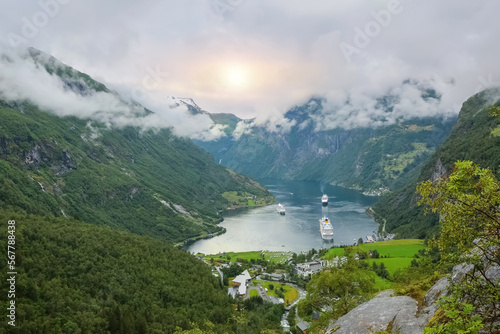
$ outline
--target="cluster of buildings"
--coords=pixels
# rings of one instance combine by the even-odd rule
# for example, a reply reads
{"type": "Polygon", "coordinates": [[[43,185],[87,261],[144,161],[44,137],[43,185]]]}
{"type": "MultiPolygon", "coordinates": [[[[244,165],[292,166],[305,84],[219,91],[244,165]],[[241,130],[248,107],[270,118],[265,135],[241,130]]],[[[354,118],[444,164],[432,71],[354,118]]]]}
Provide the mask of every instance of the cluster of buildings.
{"type": "MultiPolygon", "coordinates": [[[[318,273],[326,267],[334,267],[342,264],[348,259],[345,257],[337,257],[332,260],[319,260],[303,263],[295,264],[293,272],[303,279],[308,279],[314,274],[318,273]]],[[[227,292],[234,297],[238,296],[242,297],[246,296],[252,278],[247,269],[232,280],[232,285],[227,292]]],[[[261,273],[261,278],[265,280],[274,281],[290,281],[290,275],[288,274],[261,273]]],[[[258,266],[260,268],[250,268],[254,270],[258,269],[265,270],[265,268],[258,266]]]]}
{"type": "Polygon", "coordinates": [[[310,262],[304,263],[300,263],[295,265],[294,272],[300,277],[304,279],[309,278],[314,274],[318,273],[324,268],[333,267],[337,267],[343,264],[347,261],[347,257],[336,257],[331,260],[318,260],[310,262]]]}
{"type": "Polygon", "coordinates": [[[302,278],[306,278],[316,273],[319,273],[324,266],[324,261],[317,260],[315,261],[309,262],[296,264],[294,270],[295,273],[302,278]]]}

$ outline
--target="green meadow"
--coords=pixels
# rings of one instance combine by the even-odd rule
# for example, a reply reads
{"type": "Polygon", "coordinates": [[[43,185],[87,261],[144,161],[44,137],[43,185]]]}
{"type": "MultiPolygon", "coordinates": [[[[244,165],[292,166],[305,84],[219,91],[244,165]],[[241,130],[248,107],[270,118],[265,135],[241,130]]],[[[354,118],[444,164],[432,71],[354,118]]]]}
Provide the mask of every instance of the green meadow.
{"type": "Polygon", "coordinates": [[[371,250],[377,250],[380,256],[395,257],[408,257],[413,258],[414,254],[418,253],[418,251],[425,248],[423,240],[417,239],[402,239],[398,240],[394,240],[371,243],[366,243],[357,247],[366,251],[371,250]]]}
{"type": "MultiPolygon", "coordinates": [[[[410,258],[410,261],[419,250],[427,248],[423,245],[423,240],[417,239],[401,239],[399,240],[394,240],[371,243],[366,243],[353,247],[354,252],[361,251],[377,250],[380,256],[391,258],[410,258]]],[[[336,256],[344,256],[344,248],[332,248],[325,254],[324,259],[332,259],[336,256]]]]}
{"type": "Polygon", "coordinates": [[[369,259],[363,260],[371,266],[373,266],[372,265],[374,261],[377,265],[381,265],[379,264],[383,262],[388,271],[391,276],[397,269],[409,267],[413,258],[383,258],[381,259],[369,259]]]}
{"type": "Polygon", "coordinates": [[[292,252],[276,251],[251,251],[247,252],[227,252],[219,254],[206,255],[202,254],[196,254],[198,255],[202,255],[207,262],[210,262],[213,257],[215,262],[236,262],[238,258],[250,261],[252,259],[263,259],[262,255],[264,255],[264,259],[273,262],[278,263],[282,263],[287,261],[292,257],[292,252]]]}
{"type": "Polygon", "coordinates": [[[375,275],[375,287],[377,291],[382,291],[393,288],[393,283],[387,280],[375,275]]]}
{"type": "Polygon", "coordinates": [[[258,285],[260,284],[263,288],[267,288],[268,289],[267,294],[269,296],[277,296],[275,290],[280,288],[283,287],[283,289],[287,291],[285,293],[284,291],[284,296],[285,304],[289,304],[297,299],[299,295],[297,289],[287,284],[282,284],[278,282],[265,281],[261,280],[254,280],[252,281],[253,285],[258,285]],[[274,289],[270,289],[269,285],[273,285],[274,289]]]}
{"type": "MultiPolygon", "coordinates": [[[[353,247],[353,252],[358,252],[362,251],[367,252],[371,250],[377,250],[380,256],[378,259],[371,259],[373,258],[362,260],[372,266],[374,261],[378,265],[383,262],[390,275],[393,275],[396,270],[400,268],[405,268],[410,266],[415,254],[417,254],[419,250],[427,248],[423,245],[423,240],[417,239],[402,239],[398,240],[394,240],[371,243],[366,243],[353,247]]],[[[342,256],[346,253],[344,248],[332,248],[325,254],[324,259],[332,259],[337,256],[342,256]]],[[[376,279],[376,286],[378,290],[391,289],[392,283],[384,279],[377,276],[376,279]]]]}

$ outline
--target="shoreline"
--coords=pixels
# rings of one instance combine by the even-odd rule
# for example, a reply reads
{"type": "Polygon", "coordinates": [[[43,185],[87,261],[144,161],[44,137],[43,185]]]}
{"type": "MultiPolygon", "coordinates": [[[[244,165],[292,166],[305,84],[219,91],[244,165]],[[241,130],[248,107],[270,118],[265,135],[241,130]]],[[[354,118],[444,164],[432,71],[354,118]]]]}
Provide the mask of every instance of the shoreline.
{"type": "Polygon", "coordinates": [[[174,244],[174,247],[178,248],[182,248],[187,247],[198,241],[208,239],[225,234],[227,232],[226,228],[218,226],[224,221],[223,215],[226,213],[238,213],[238,211],[244,211],[269,206],[274,204],[278,201],[273,197],[274,203],[268,203],[264,205],[246,206],[230,207],[220,212],[221,217],[218,221],[213,224],[222,230],[209,234],[201,234],[198,236],[191,238],[185,240],[174,244]]]}

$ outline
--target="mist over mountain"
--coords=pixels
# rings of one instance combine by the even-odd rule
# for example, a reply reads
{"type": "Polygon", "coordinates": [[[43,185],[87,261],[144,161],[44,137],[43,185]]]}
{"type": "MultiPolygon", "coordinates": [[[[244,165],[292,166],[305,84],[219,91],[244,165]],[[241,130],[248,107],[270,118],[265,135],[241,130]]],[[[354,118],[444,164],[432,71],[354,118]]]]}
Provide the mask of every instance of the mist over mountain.
{"type": "Polygon", "coordinates": [[[151,104],[156,109],[150,110],[132,100],[124,98],[101,83],[95,82],[87,75],[77,71],[59,61],[53,57],[33,48],[16,50],[0,48],[0,68],[2,75],[0,82],[0,97],[7,101],[14,101],[27,100],[45,110],[59,116],[73,116],[83,119],[92,119],[116,127],[134,126],[146,130],[170,129],[175,135],[180,136],[201,139],[214,139],[223,134],[219,127],[213,125],[209,117],[201,113],[197,114],[189,113],[188,105],[182,104],[170,104],[166,99],[159,105],[151,104]]]}
{"type": "MultiPolygon", "coordinates": [[[[362,112],[354,108],[349,102],[339,109],[333,109],[326,98],[313,98],[304,105],[295,107],[286,113],[283,118],[261,124],[253,120],[242,120],[230,114],[210,114],[215,123],[225,127],[227,136],[211,141],[195,141],[198,145],[214,155],[216,162],[247,175],[258,178],[269,177],[320,181],[376,193],[396,187],[402,180],[413,172],[446,138],[456,118],[452,116],[432,116],[433,112],[420,112],[418,108],[410,112],[402,112],[401,107],[406,103],[404,96],[392,94],[378,98],[373,105],[374,114],[365,119],[359,117],[362,112]]],[[[402,90],[417,90],[419,100],[436,105],[440,98],[435,91],[413,81],[402,82],[402,90]]]]}

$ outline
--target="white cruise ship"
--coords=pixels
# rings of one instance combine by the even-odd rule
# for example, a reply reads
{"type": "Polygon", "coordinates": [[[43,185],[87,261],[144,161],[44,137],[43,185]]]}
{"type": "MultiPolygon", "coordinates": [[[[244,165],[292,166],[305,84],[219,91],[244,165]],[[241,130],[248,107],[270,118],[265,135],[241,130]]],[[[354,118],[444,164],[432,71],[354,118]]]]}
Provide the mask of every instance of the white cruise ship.
{"type": "Polygon", "coordinates": [[[283,205],[279,203],[277,207],[277,212],[281,215],[285,215],[285,209],[283,205]]]}
{"type": "Polygon", "coordinates": [[[325,194],[324,193],[321,199],[322,201],[322,206],[328,206],[328,200],[329,200],[327,195],[325,194]]]}
{"type": "Polygon", "coordinates": [[[324,218],[320,219],[320,232],[323,239],[328,240],[332,240],[334,235],[333,232],[333,227],[330,221],[327,217],[322,217],[324,218]]]}

